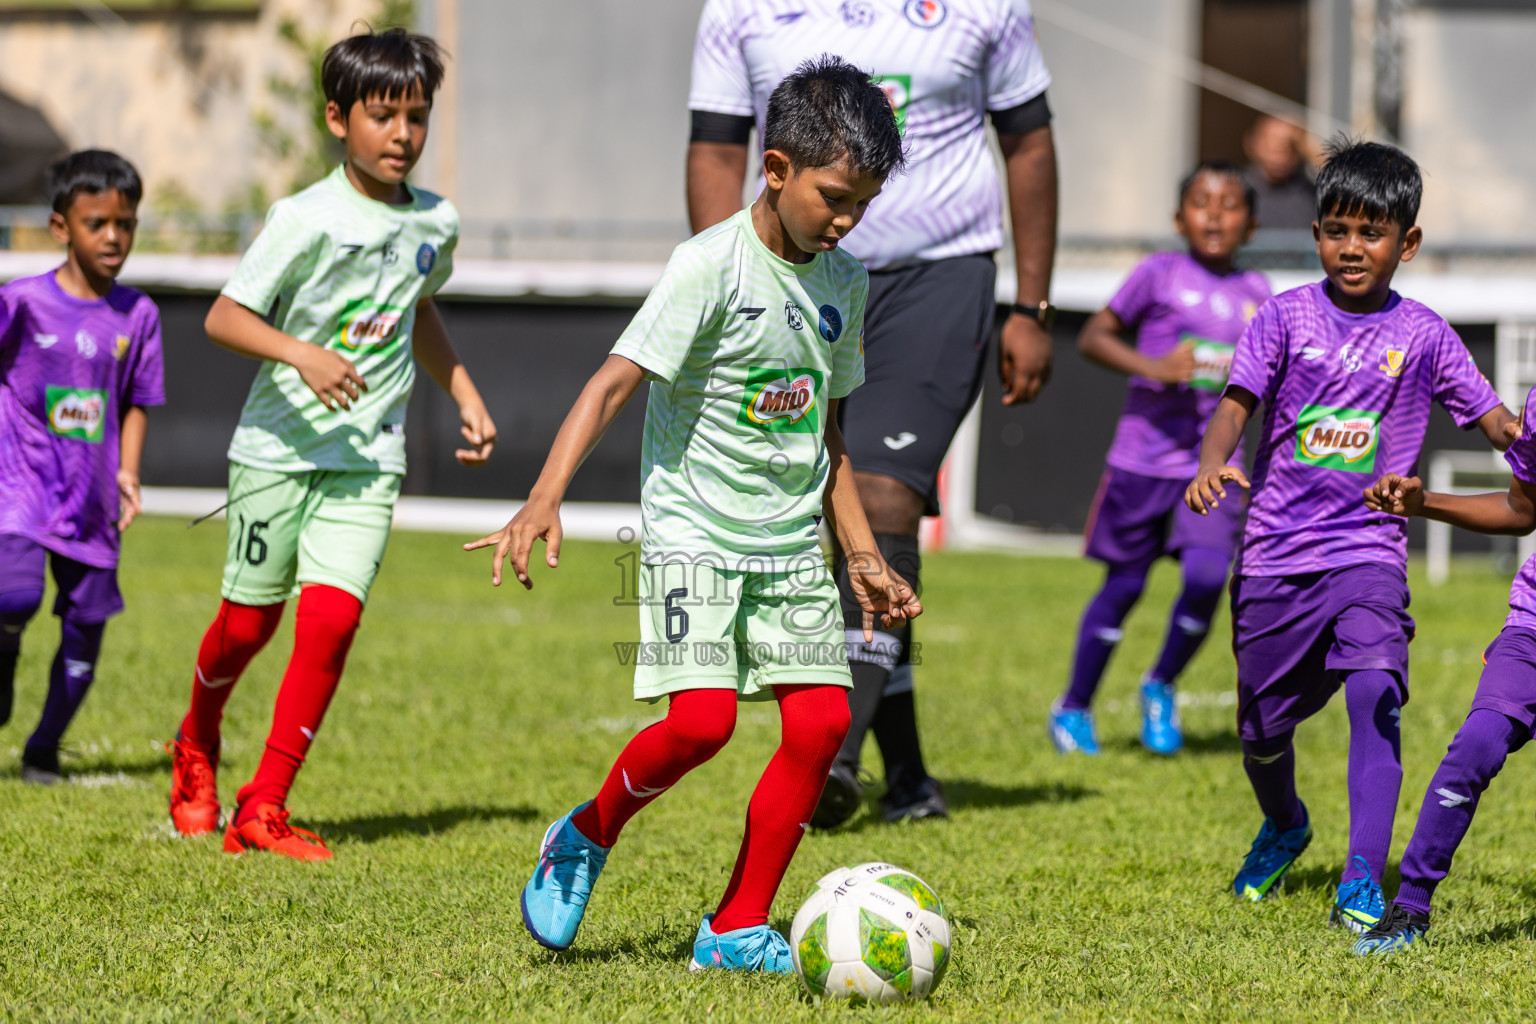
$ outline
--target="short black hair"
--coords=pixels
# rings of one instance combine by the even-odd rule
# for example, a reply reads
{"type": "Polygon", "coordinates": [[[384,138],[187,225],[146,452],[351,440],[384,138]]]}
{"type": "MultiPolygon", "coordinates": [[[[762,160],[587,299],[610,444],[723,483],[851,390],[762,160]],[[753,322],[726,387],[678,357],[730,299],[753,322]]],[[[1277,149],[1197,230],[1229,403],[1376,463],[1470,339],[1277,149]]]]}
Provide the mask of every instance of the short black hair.
{"type": "Polygon", "coordinates": [[[1194,184],[1202,174],[1209,173],[1237,182],[1242,188],[1244,201],[1251,215],[1255,212],[1257,203],[1256,190],[1238,165],[1230,161],[1217,159],[1208,159],[1200,162],[1181,180],[1178,193],[1181,208],[1194,184]]]}
{"type": "Polygon", "coordinates": [[[798,169],[830,166],[846,158],[854,171],[884,179],[904,166],[905,157],[895,113],[883,90],[868,73],[837,57],[825,54],[801,63],[770,95],[763,131],[763,149],[783,152],[798,169]]]}
{"type": "Polygon", "coordinates": [[[1418,165],[1404,152],[1390,145],[1353,140],[1341,135],[1330,141],[1325,149],[1327,160],[1316,180],[1318,221],[1327,216],[1358,216],[1397,224],[1404,231],[1414,226],[1422,197],[1422,176],[1418,165]]]}
{"type": "Polygon", "coordinates": [[[396,27],[380,32],[368,31],[337,42],[325,52],[321,67],[321,84],[326,100],[337,103],[344,118],[356,103],[377,95],[385,100],[407,96],[418,87],[429,105],[444,76],[443,52],[433,39],[396,27]]]}
{"type": "Polygon", "coordinates": [[[65,214],[81,192],[95,195],[114,190],[123,194],[136,207],[142,198],[143,188],[141,178],[132,164],[116,153],[104,150],[85,150],[71,153],[55,162],[48,168],[46,185],[53,212],[65,214]]]}

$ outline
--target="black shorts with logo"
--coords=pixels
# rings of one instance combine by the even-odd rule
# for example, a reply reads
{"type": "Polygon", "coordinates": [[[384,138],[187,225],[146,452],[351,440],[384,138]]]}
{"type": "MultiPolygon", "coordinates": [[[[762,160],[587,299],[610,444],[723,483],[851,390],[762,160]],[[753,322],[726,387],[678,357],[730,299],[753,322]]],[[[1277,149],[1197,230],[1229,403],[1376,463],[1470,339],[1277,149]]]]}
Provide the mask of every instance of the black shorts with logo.
{"type": "Polygon", "coordinates": [[[872,272],[865,321],[865,383],[839,403],[839,423],[855,470],[894,477],[927,499],[926,515],[938,515],[937,475],[954,434],[979,392],[996,313],[995,264],[989,253],[933,261],[893,270],[872,272]]]}

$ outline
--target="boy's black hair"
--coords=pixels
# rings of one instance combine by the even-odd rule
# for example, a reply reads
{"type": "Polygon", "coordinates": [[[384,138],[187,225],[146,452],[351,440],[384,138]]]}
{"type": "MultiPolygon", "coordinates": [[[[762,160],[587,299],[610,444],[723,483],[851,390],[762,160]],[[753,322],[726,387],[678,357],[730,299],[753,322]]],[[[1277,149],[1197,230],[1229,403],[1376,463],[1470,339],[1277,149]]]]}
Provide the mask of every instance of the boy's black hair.
{"type": "Polygon", "coordinates": [[[55,162],[47,169],[46,186],[53,211],[62,215],[67,212],[77,195],[83,192],[95,195],[114,190],[120,192],[136,207],[143,195],[142,181],[134,166],[118,154],[104,150],[84,150],[71,153],[55,162]]]}
{"type": "Polygon", "coordinates": [[[443,52],[433,39],[396,27],[380,32],[369,31],[337,42],[324,53],[321,69],[321,83],[326,100],[337,103],[345,118],[355,103],[376,96],[387,100],[405,96],[419,88],[429,105],[444,76],[443,52]]]}
{"type": "Polygon", "coordinates": [[[1414,226],[1422,197],[1422,176],[1418,165],[1403,151],[1385,144],[1351,140],[1341,135],[1330,141],[1324,151],[1328,158],[1316,180],[1318,221],[1329,215],[1361,217],[1395,223],[1405,232],[1414,226]]]}
{"type": "Polygon", "coordinates": [[[801,63],[771,94],[763,129],[763,149],[783,151],[796,169],[831,166],[846,157],[855,172],[885,179],[904,165],[905,157],[895,114],[884,92],[867,73],[836,56],[824,55],[801,63]]]}
{"type": "Polygon", "coordinates": [[[1240,167],[1231,161],[1216,159],[1208,159],[1200,162],[1181,181],[1178,193],[1181,208],[1195,182],[1202,174],[1211,173],[1234,181],[1242,186],[1244,201],[1251,215],[1255,213],[1257,200],[1255,187],[1250,183],[1240,167]]]}

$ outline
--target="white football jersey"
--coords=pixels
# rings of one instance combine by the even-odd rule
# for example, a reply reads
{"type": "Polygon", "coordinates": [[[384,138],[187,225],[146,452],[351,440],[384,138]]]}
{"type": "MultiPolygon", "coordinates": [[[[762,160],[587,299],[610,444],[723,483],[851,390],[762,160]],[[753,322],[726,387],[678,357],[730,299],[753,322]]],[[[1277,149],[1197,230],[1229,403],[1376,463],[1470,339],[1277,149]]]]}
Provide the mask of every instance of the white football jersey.
{"type": "Polygon", "coordinates": [[[844,247],[872,270],[996,250],[1003,242],[1001,189],[986,138],[986,113],[1017,107],[1045,91],[1051,79],[1038,47],[1027,0],[707,0],[700,22],[693,61],[689,109],[754,117],[760,130],[772,90],[805,59],[833,53],[875,75],[890,98],[907,145],[908,169],[888,182],[844,247]]]}

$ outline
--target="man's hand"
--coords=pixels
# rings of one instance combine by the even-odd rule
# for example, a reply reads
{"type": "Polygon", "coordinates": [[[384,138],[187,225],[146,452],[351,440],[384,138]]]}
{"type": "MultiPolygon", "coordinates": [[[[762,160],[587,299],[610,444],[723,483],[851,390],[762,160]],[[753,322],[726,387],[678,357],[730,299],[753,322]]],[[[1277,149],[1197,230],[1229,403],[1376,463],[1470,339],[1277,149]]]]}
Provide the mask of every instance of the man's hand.
{"type": "Polygon", "coordinates": [[[292,363],[306,385],[310,387],[327,409],[349,409],[351,402],[357,400],[359,393],[368,390],[362,376],[350,360],[336,352],[316,345],[301,344],[296,350],[292,363]]]}
{"type": "Polygon", "coordinates": [[[852,555],[848,558],[849,575],[854,594],[863,611],[862,625],[865,642],[873,641],[875,616],[879,614],[881,626],[888,629],[898,622],[910,620],[920,615],[923,610],[910,585],[890,568],[878,554],[864,556],[852,555]]]}
{"type": "Polygon", "coordinates": [[[1007,406],[1034,401],[1043,387],[1049,382],[1052,370],[1053,346],[1050,334],[1038,321],[1030,317],[1015,313],[1005,320],[1001,334],[999,348],[999,367],[1003,392],[1002,401],[1007,406]]]}
{"type": "Polygon", "coordinates": [[[546,542],[546,564],[551,568],[557,568],[562,534],[558,511],[558,503],[531,497],[502,530],[464,545],[464,550],[471,551],[494,545],[492,580],[494,586],[500,586],[502,581],[502,564],[509,554],[514,574],[527,590],[533,588],[528,572],[528,563],[534,539],[541,538],[546,542]]]}
{"type": "Polygon", "coordinates": [[[467,466],[480,466],[486,463],[497,440],[496,427],[484,405],[476,396],[475,400],[460,404],[459,411],[462,425],[461,434],[472,447],[467,449],[456,449],[454,455],[458,462],[467,466]]]}
{"type": "Polygon", "coordinates": [[[1153,362],[1152,379],[1167,383],[1186,383],[1192,378],[1195,366],[1194,343],[1184,342],[1167,354],[1153,362]]]}
{"type": "Polygon", "coordinates": [[[117,475],[117,483],[120,499],[120,517],[116,525],[120,532],[125,531],[142,511],[140,480],[137,474],[122,468],[117,475]]]}
{"type": "Polygon", "coordinates": [[[1397,474],[1387,473],[1363,492],[1366,507],[1372,511],[1407,517],[1421,515],[1424,505],[1424,490],[1422,480],[1418,477],[1404,477],[1397,474]]]}
{"type": "Polygon", "coordinates": [[[1224,484],[1230,482],[1238,484],[1244,490],[1250,489],[1250,483],[1242,469],[1228,464],[1209,469],[1202,467],[1186,489],[1185,502],[1190,509],[1202,515],[1209,515],[1209,510],[1218,507],[1219,501],[1226,499],[1228,495],[1224,484]]]}

